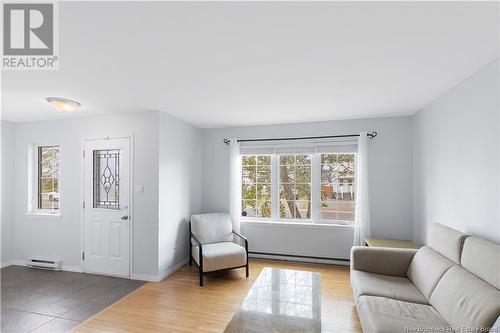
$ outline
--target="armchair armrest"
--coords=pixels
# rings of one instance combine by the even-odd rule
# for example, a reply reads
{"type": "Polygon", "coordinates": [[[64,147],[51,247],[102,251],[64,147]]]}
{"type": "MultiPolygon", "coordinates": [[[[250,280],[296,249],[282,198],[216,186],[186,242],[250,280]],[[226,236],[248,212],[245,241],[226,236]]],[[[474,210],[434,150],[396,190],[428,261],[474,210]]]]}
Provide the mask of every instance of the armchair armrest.
{"type": "Polygon", "coordinates": [[[190,233],[191,239],[193,239],[197,244],[197,245],[201,247],[202,245],[198,238],[197,239],[196,235],[191,232],[190,233]]]}
{"type": "Polygon", "coordinates": [[[247,258],[248,256],[248,242],[247,238],[238,233],[237,233],[233,231],[231,232],[236,236],[240,238],[244,241],[245,247],[245,249],[247,253],[247,258]]]}
{"type": "Polygon", "coordinates": [[[245,241],[247,241],[247,238],[238,233],[237,233],[233,231],[232,232],[232,233],[245,241]]]}
{"type": "Polygon", "coordinates": [[[408,268],[417,250],[417,249],[388,248],[378,247],[374,247],[354,246],[351,250],[350,262],[351,270],[357,270],[379,274],[386,275],[406,277],[408,268]]]}

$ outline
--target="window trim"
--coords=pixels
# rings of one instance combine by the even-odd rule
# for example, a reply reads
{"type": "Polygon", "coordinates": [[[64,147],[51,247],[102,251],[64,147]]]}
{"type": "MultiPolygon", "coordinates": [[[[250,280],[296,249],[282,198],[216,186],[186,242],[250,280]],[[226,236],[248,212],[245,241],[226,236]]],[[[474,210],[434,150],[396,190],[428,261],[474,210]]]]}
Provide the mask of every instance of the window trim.
{"type": "Polygon", "coordinates": [[[35,144],[31,144],[29,148],[28,157],[29,170],[28,173],[28,208],[25,216],[48,216],[61,217],[62,215],[63,200],[62,196],[61,177],[61,156],[62,148],[60,144],[56,143],[39,143],[35,144]],[[59,209],[43,209],[39,208],[39,166],[38,155],[40,147],[59,147],[59,168],[58,172],[59,188],[59,209]]]}
{"type": "MultiPolygon", "coordinates": [[[[357,152],[334,152],[330,153],[324,152],[319,152],[303,153],[311,156],[311,217],[308,219],[300,219],[280,218],[279,209],[279,188],[280,184],[279,171],[279,156],[284,154],[265,152],[267,153],[243,153],[239,156],[246,156],[271,155],[271,217],[259,217],[239,216],[242,223],[256,223],[263,222],[269,224],[277,224],[288,225],[292,224],[301,225],[331,226],[354,227],[354,221],[342,220],[322,219],[320,207],[321,203],[320,193],[321,189],[321,154],[354,154],[354,178],[356,181],[357,171],[357,152]]],[[[242,183],[242,174],[240,171],[240,186],[242,183]]],[[[297,155],[302,153],[293,153],[297,155]]]]}

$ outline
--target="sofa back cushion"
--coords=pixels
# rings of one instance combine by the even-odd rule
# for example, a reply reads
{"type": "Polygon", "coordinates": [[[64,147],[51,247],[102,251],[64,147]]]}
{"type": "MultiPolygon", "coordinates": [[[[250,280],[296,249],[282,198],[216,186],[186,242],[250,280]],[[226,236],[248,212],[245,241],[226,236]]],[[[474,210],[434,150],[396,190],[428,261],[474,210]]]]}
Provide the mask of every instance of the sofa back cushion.
{"type": "Polygon", "coordinates": [[[420,248],[413,258],[407,272],[407,276],[426,298],[428,300],[437,284],[447,270],[454,265],[454,263],[428,246],[420,248]]]}
{"type": "Polygon", "coordinates": [[[457,264],[460,264],[460,260],[462,248],[465,238],[468,236],[456,230],[440,224],[430,224],[428,235],[428,245],[438,252],[452,261],[457,264]]]}
{"type": "Polygon", "coordinates": [[[468,237],[464,243],[461,261],[461,266],[497,288],[500,289],[500,246],[493,243],[477,237],[468,237]]]}
{"type": "Polygon", "coordinates": [[[193,234],[195,234],[202,244],[221,242],[233,240],[232,233],[232,223],[231,216],[226,213],[210,213],[208,214],[199,214],[191,216],[191,230],[193,234]]]}
{"type": "Polygon", "coordinates": [[[491,327],[494,323],[500,311],[500,291],[494,287],[458,265],[453,265],[443,276],[438,283],[431,295],[430,302],[446,321],[454,328],[480,329],[482,327],[491,327]]]}

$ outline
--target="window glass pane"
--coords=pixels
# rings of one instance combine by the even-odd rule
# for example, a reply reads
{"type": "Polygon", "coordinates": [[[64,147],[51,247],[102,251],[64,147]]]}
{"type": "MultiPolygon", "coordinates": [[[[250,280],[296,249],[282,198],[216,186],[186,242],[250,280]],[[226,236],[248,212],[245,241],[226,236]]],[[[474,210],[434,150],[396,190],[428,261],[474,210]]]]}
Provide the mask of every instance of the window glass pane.
{"type": "Polygon", "coordinates": [[[299,184],[301,185],[296,185],[295,190],[295,199],[298,200],[305,200],[310,201],[311,199],[311,188],[310,184],[299,184]]]}
{"type": "Polygon", "coordinates": [[[289,154],[287,155],[280,155],[280,165],[279,169],[280,175],[279,198],[280,196],[280,218],[289,219],[309,219],[311,216],[311,156],[303,154],[289,154]]]}
{"type": "Polygon", "coordinates": [[[260,165],[266,165],[270,166],[271,164],[271,156],[269,155],[258,155],[257,158],[257,164],[260,165]]]}
{"type": "Polygon", "coordinates": [[[355,199],[354,154],[321,154],[321,191],[320,214],[321,219],[333,220],[354,221],[355,203],[355,199]]]}
{"type": "Polygon", "coordinates": [[[242,216],[251,217],[271,217],[272,206],[271,201],[271,185],[272,181],[271,176],[271,155],[242,155],[242,216]]]}
{"type": "Polygon", "coordinates": [[[296,169],[294,165],[280,165],[280,182],[283,183],[293,183],[295,179],[295,169],[296,169]]]}
{"type": "Polygon", "coordinates": [[[295,170],[295,175],[297,184],[298,183],[310,183],[311,181],[311,167],[309,166],[297,166],[295,170]]]}
{"type": "Polygon", "coordinates": [[[254,165],[250,166],[243,166],[242,169],[242,183],[245,184],[252,184],[256,183],[256,166],[254,165]]]}
{"type": "Polygon", "coordinates": [[[280,155],[280,165],[293,165],[295,164],[294,155],[280,155]]]}
{"type": "Polygon", "coordinates": [[[256,199],[256,185],[249,185],[243,184],[242,187],[242,199],[256,199]]]}
{"type": "Polygon", "coordinates": [[[242,200],[242,214],[243,216],[252,217],[256,217],[256,201],[254,200],[242,200]]]}
{"type": "Polygon", "coordinates": [[[51,178],[40,178],[39,185],[40,185],[39,192],[41,193],[45,193],[58,192],[58,190],[57,179],[51,178]]]}
{"type": "Polygon", "coordinates": [[[268,166],[258,166],[257,169],[257,182],[262,183],[271,183],[271,167],[270,165],[268,166]]]}
{"type": "Polygon", "coordinates": [[[271,201],[258,201],[257,204],[257,216],[260,217],[270,218],[271,216],[271,201]]]}
{"type": "Polygon", "coordinates": [[[93,197],[93,208],[120,209],[120,150],[94,150],[93,155],[93,182],[94,186],[93,197]]]}
{"type": "Polygon", "coordinates": [[[256,156],[245,155],[243,156],[242,157],[242,165],[256,165],[256,156]]]}
{"type": "Polygon", "coordinates": [[[280,204],[280,218],[292,219],[295,216],[293,215],[294,211],[293,200],[291,201],[281,201],[280,204]]]}
{"type": "Polygon", "coordinates": [[[271,189],[269,185],[265,184],[258,184],[257,187],[257,199],[260,200],[271,200],[271,189]]]}
{"type": "Polygon", "coordinates": [[[309,155],[296,155],[296,164],[299,165],[310,165],[311,163],[311,156],[309,155]]]}
{"type": "Polygon", "coordinates": [[[338,169],[339,177],[347,177],[344,179],[353,178],[354,176],[354,155],[352,154],[339,154],[338,157],[338,169]]]}
{"type": "Polygon", "coordinates": [[[60,198],[59,191],[59,146],[38,146],[38,155],[37,159],[38,163],[38,209],[51,210],[55,210],[59,209],[59,202],[60,198]]]}
{"type": "Polygon", "coordinates": [[[292,184],[281,184],[280,187],[280,199],[285,199],[291,201],[293,201],[295,196],[294,195],[294,185],[292,184]]]}
{"type": "Polygon", "coordinates": [[[309,219],[310,217],[310,213],[311,205],[310,201],[295,200],[295,204],[296,208],[295,217],[297,219],[309,219]]]}

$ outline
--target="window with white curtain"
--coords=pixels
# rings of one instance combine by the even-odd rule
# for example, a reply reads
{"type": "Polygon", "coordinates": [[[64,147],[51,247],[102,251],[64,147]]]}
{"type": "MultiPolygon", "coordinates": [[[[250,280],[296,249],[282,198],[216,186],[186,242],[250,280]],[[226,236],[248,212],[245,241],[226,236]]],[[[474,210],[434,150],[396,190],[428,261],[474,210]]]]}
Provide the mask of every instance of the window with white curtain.
{"type": "Polygon", "coordinates": [[[356,160],[357,142],[353,141],[322,142],[305,142],[293,145],[277,144],[242,145],[241,150],[242,220],[274,222],[291,222],[333,224],[353,224],[355,216],[356,172],[355,168],[356,160]]]}

